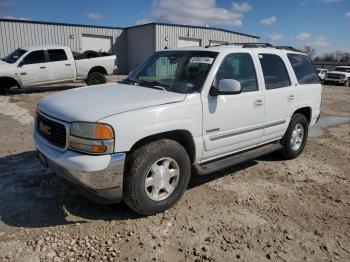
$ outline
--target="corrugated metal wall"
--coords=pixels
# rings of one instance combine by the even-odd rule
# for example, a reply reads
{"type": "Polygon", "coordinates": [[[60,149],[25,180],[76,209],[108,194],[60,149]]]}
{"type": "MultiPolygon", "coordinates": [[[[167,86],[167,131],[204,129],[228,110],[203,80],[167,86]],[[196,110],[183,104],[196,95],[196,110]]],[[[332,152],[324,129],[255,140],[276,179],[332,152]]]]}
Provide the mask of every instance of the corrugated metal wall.
{"type": "Polygon", "coordinates": [[[111,37],[113,39],[113,43],[111,52],[115,54],[120,54],[117,64],[122,70],[125,63],[126,57],[123,56],[123,50],[125,46],[123,42],[124,40],[122,36],[124,30],[120,29],[115,29],[95,27],[73,26],[66,25],[44,24],[15,21],[0,21],[0,57],[3,57],[19,47],[29,45],[52,44],[59,44],[69,46],[74,51],[81,52],[81,45],[82,34],[111,37]]]}
{"type": "Polygon", "coordinates": [[[128,28],[126,31],[127,40],[128,66],[129,71],[133,70],[137,65],[152,54],[156,49],[156,38],[155,25],[151,24],[152,25],[148,25],[128,28]]]}
{"type": "Polygon", "coordinates": [[[211,40],[226,42],[231,43],[240,42],[249,43],[254,43],[258,42],[258,38],[238,34],[231,32],[227,32],[215,29],[205,28],[201,28],[182,26],[174,26],[160,25],[156,25],[156,30],[157,38],[156,49],[159,50],[166,48],[164,47],[173,48],[177,47],[177,42],[179,38],[184,38],[201,39],[201,45],[205,46],[209,44],[211,40]]]}
{"type": "Polygon", "coordinates": [[[68,46],[74,51],[80,52],[82,47],[82,35],[91,35],[109,37],[113,38],[113,46],[111,52],[117,55],[117,64],[121,73],[126,73],[132,70],[135,66],[141,62],[155,51],[161,50],[166,47],[171,48],[177,47],[178,38],[186,38],[201,39],[202,46],[206,45],[212,40],[227,42],[257,42],[258,38],[253,37],[217,29],[185,26],[176,25],[152,24],[131,27],[124,29],[100,27],[39,22],[30,21],[10,20],[0,20],[0,57],[3,57],[19,47],[29,45],[52,44],[60,44],[68,46]]]}

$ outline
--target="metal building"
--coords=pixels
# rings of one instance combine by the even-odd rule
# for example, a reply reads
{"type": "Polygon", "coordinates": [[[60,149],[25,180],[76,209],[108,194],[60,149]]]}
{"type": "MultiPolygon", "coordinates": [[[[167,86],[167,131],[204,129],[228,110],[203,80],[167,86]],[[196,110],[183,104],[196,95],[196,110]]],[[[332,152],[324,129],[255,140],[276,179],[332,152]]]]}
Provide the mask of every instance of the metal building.
{"type": "Polygon", "coordinates": [[[189,46],[204,46],[210,43],[215,44],[219,44],[239,42],[257,42],[259,37],[217,28],[194,26],[159,23],[152,23],[124,28],[116,27],[83,25],[20,20],[0,19],[0,57],[4,57],[17,48],[23,46],[43,44],[62,44],[70,47],[73,51],[82,52],[87,50],[106,51],[117,55],[117,64],[121,73],[127,73],[143,60],[154,52],[166,48],[171,48],[189,46]]]}

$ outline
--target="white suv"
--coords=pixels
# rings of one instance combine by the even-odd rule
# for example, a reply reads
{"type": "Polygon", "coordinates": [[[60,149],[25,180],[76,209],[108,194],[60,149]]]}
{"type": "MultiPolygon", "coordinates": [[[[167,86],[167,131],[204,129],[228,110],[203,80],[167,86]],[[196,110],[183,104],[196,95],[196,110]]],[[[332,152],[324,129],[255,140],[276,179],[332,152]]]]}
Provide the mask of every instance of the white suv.
{"type": "Polygon", "coordinates": [[[262,44],[238,44],[224,46],[172,49],[157,52],[135,69],[123,82],[76,89],[49,96],[38,102],[34,139],[41,162],[80,187],[85,196],[102,203],[123,201],[137,212],[144,215],[149,215],[164,211],[174,205],[184,193],[189,183],[192,166],[197,174],[204,175],[234,164],[256,158],[264,154],[279,150],[286,159],[296,158],[303,150],[307,140],[309,126],[315,124],[320,115],[321,87],[315,67],[307,56],[290,48],[279,48],[262,44]]]}

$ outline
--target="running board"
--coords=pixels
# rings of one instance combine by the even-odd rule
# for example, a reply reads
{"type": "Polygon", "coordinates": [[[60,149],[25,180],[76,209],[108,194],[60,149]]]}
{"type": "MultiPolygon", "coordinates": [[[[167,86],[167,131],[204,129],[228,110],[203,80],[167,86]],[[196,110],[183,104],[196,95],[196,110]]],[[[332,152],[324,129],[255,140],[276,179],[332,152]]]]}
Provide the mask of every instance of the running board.
{"type": "Polygon", "coordinates": [[[225,168],[256,159],[260,157],[282,149],[282,145],[278,142],[279,143],[273,143],[253,149],[235,154],[219,160],[214,160],[206,164],[194,165],[198,175],[207,175],[214,172],[221,170],[225,168]]]}

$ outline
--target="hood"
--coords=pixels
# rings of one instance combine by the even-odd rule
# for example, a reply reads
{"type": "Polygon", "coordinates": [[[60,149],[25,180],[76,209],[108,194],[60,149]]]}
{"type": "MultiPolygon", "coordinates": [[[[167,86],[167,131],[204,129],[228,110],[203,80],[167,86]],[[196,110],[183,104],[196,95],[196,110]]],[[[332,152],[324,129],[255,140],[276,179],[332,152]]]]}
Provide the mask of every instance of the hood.
{"type": "Polygon", "coordinates": [[[186,94],[181,94],[143,87],[130,85],[113,83],[109,84],[93,86],[78,88],[52,95],[41,99],[38,103],[38,109],[42,112],[53,117],[67,122],[80,121],[95,122],[103,118],[113,115],[143,108],[184,101],[186,94]]]}

